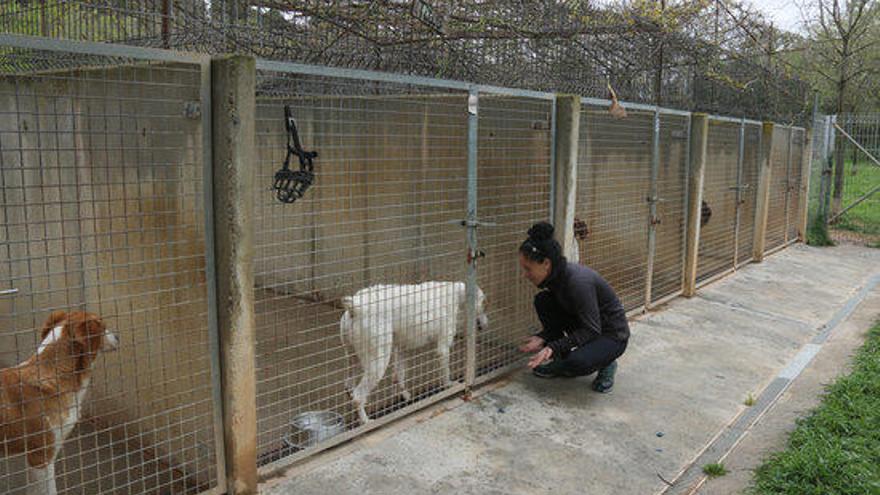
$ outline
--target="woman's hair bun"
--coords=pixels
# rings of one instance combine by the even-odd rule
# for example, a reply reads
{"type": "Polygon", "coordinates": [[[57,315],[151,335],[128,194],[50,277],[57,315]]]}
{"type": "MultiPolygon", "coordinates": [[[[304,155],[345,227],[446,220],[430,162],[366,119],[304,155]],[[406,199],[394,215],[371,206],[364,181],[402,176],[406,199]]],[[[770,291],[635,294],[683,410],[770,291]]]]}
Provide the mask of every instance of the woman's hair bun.
{"type": "Polygon", "coordinates": [[[536,241],[543,241],[548,240],[553,238],[554,230],[553,225],[547,222],[540,222],[533,225],[528,231],[528,237],[536,241]]]}

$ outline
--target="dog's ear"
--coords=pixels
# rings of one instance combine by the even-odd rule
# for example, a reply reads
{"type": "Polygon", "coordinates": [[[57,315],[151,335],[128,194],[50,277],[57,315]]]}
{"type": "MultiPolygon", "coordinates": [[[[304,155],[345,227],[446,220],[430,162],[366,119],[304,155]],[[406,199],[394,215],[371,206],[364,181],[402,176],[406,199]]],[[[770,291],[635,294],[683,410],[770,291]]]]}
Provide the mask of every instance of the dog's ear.
{"type": "Polygon", "coordinates": [[[40,336],[41,340],[45,339],[48,333],[62,322],[67,318],[67,312],[60,310],[56,310],[51,313],[47,319],[41,331],[40,336]]]}
{"type": "Polygon", "coordinates": [[[89,313],[83,313],[82,318],[78,318],[73,324],[73,337],[84,349],[88,354],[96,354],[101,348],[104,334],[106,329],[102,320],[96,315],[89,313]]]}

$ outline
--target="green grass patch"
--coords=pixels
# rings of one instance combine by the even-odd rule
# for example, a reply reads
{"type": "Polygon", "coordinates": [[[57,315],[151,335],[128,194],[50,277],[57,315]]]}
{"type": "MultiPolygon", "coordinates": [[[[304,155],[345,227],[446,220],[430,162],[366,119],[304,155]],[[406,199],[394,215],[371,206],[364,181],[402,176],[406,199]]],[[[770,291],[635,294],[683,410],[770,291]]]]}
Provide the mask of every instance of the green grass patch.
{"type": "Polygon", "coordinates": [[[703,466],[702,469],[703,473],[711,478],[714,478],[726,475],[728,472],[723,463],[711,463],[703,466]]]}
{"type": "Polygon", "coordinates": [[[750,491],[754,494],[829,495],[853,495],[880,494],[880,321],[869,332],[867,341],[855,358],[853,371],[827,388],[823,401],[808,417],[799,420],[795,430],[790,434],[786,449],[770,456],[756,471],[750,491]]]}
{"type": "Polygon", "coordinates": [[[754,397],[750,392],[747,397],[744,401],[744,405],[750,407],[754,405],[756,401],[754,397]]]}
{"type": "Polygon", "coordinates": [[[835,244],[829,234],[828,227],[817,214],[808,226],[807,233],[807,245],[826,247],[824,246],[832,246],[835,244]]]}

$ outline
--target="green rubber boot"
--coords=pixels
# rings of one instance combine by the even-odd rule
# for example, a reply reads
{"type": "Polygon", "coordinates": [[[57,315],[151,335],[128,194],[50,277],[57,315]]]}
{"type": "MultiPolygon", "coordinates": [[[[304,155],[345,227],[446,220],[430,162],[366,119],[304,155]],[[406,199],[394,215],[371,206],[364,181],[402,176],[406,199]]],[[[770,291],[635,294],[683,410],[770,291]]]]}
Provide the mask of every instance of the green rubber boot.
{"type": "Polygon", "coordinates": [[[614,378],[617,368],[617,363],[615,361],[607,366],[599,370],[596,377],[592,383],[592,389],[597,392],[602,393],[607,393],[613,388],[614,382],[614,378]]]}

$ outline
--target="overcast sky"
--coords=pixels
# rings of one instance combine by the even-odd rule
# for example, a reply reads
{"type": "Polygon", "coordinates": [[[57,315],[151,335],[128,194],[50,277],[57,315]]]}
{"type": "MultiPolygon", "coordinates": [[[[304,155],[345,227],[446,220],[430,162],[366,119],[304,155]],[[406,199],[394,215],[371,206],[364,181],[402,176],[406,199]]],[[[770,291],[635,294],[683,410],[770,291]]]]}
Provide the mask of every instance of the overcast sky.
{"type": "Polygon", "coordinates": [[[798,5],[804,5],[804,0],[749,0],[751,4],[761,11],[777,26],[781,29],[791,31],[797,32],[801,30],[802,18],[801,10],[798,5]]]}

